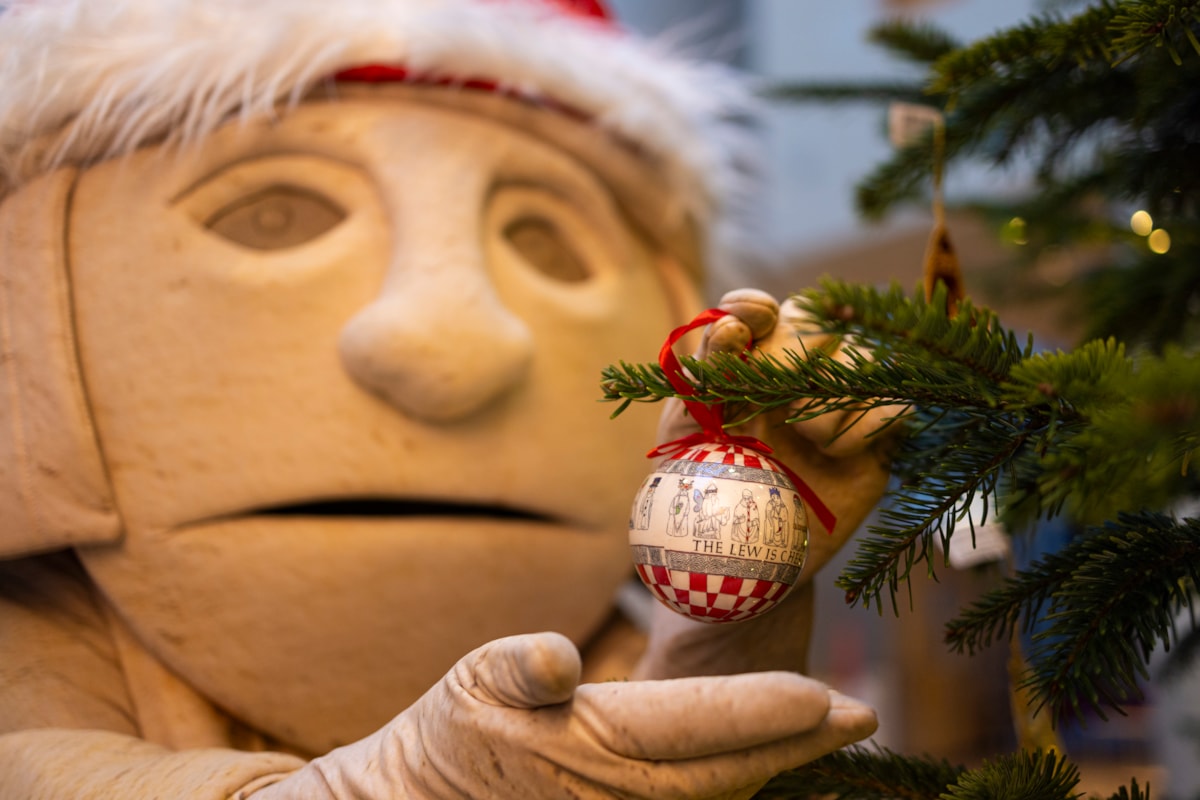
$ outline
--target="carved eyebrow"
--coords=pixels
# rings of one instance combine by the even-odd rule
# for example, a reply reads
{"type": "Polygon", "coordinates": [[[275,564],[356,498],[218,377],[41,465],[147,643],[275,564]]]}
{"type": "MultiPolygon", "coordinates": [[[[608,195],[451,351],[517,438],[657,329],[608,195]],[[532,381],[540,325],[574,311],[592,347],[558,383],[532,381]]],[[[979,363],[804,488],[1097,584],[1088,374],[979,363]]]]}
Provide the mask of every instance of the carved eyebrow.
{"type": "Polygon", "coordinates": [[[354,160],[292,147],[282,147],[278,149],[262,150],[242,153],[233,158],[223,160],[205,170],[203,174],[192,178],[189,183],[168,198],[167,204],[174,207],[207,183],[216,179],[222,174],[255,162],[293,157],[318,159],[356,170],[362,170],[362,165],[354,160]]]}

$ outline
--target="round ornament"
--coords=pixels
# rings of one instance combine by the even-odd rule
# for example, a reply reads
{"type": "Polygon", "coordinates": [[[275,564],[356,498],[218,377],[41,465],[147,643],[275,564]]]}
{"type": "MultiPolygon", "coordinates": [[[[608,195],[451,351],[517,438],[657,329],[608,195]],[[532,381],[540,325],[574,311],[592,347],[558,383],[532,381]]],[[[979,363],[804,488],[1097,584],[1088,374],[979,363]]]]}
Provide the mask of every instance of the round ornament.
{"type": "Polygon", "coordinates": [[[635,498],[629,525],[630,546],[637,573],[656,598],[673,610],[704,622],[729,622],[747,620],[769,611],[791,591],[805,563],[809,541],[809,513],[800,494],[787,472],[778,462],[761,452],[729,441],[704,441],[676,452],[645,479],[635,498]]]}
{"type": "Polygon", "coordinates": [[[672,348],[686,332],[720,319],[730,313],[722,309],[707,309],[687,324],[672,331],[660,350],[659,363],[699,430],[682,438],[659,445],[646,454],[652,458],[667,457],[643,483],[635,498],[629,524],[631,552],[639,576],[659,601],[678,613],[706,622],[734,622],[754,618],[774,608],[791,590],[802,570],[808,552],[810,511],[827,531],[833,532],[837,519],[799,475],[769,456],[773,449],[754,437],[729,434],[724,428],[722,404],[695,400],[696,394],[672,348]]]}

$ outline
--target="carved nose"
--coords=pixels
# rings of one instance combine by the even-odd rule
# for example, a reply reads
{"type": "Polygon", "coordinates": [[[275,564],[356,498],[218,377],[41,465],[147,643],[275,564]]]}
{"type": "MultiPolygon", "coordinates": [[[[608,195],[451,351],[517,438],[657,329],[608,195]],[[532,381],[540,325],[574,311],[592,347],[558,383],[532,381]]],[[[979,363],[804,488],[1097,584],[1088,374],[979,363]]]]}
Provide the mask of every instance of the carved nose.
{"type": "Polygon", "coordinates": [[[526,376],[533,357],[533,338],[527,326],[488,292],[466,299],[461,294],[448,299],[443,292],[420,291],[420,287],[397,285],[362,310],[343,327],[338,349],[345,369],[357,383],[408,414],[432,422],[450,422],[477,413],[509,391],[526,376]]]}

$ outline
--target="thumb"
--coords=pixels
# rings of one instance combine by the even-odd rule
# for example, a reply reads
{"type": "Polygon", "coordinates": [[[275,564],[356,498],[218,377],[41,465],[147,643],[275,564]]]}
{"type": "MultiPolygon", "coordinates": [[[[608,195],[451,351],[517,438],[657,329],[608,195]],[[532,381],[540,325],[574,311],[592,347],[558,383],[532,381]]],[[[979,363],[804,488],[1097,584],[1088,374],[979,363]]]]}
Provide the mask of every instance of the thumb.
{"type": "Polygon", "coordinates": [[[576,647],[562,634],[546,632],[507,637],[490,642],[471,652],[457,663],[453,671],[455,679],[475,700],[492,705],[516,708],[534,708],[566,702],[572,697],[580,679],[581,659],[576,647]]]}
{"type": "Polygon", "coordinates": [[[752,289],[738,289],[726,293],[721,299],[719,308],[730,314],[713,322],[706,330],[697,357],[704,358],[715,352],[741,353],[752,341],[757,342],[766,338],[775,327],[780,311],[779,303],[768,293],[752,289]]]}

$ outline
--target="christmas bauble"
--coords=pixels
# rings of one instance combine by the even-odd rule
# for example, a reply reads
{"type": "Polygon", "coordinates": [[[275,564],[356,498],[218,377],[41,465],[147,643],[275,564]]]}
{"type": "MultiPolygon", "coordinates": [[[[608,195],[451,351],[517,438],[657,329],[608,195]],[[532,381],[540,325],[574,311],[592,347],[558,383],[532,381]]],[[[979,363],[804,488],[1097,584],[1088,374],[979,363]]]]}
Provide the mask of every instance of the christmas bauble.
{"type": "Polygon", "coordinates": [[[761,453],[733,443],[705,442],[677,452],[645,479],[635,498],[629,525],[630,545],[637,572],[658,600],[678,612],[705,622],[729,622],[749,619],[767,612],[786,596],[798,579],[807,555],[809,538],[808,511],[795,486],[778,462],[761,453]]]}

